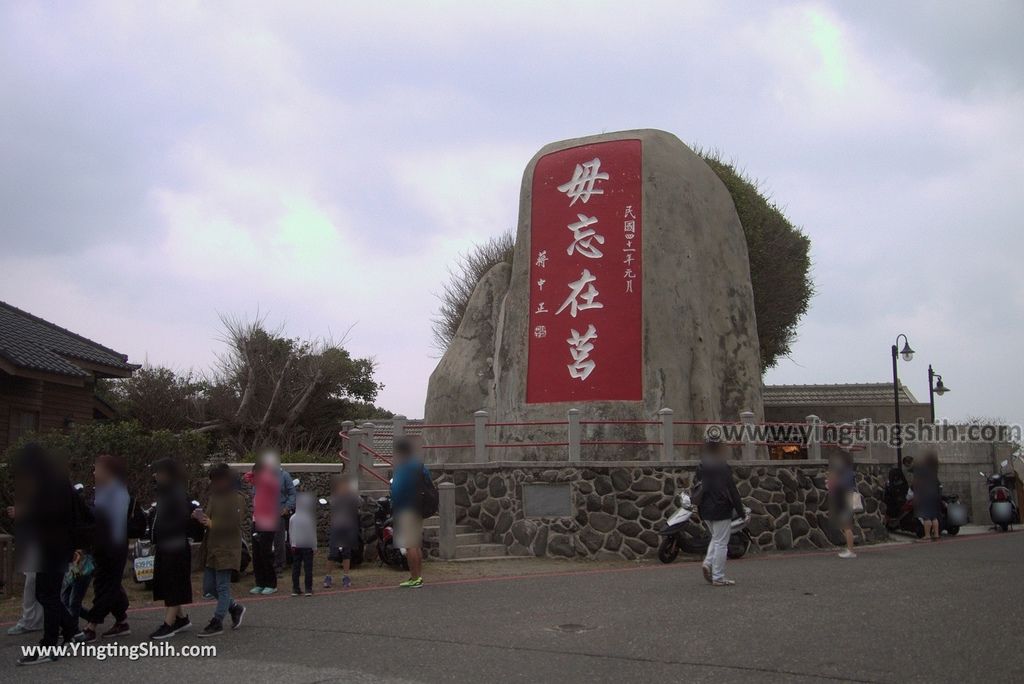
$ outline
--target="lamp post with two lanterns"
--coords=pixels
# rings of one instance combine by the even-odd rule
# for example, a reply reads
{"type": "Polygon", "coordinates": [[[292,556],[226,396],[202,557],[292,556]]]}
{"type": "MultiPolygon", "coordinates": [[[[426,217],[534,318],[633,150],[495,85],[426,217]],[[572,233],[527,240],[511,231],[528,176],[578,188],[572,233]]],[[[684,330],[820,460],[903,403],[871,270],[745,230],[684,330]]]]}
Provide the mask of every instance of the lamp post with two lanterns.
{"type": "Polygon", "coordinates": [[[898,357],[901,356],[906,363],[912,360],[914,353],[910,346],[906,335],[901,333],[897,337],[891,348],[893,377],[895,432],[896,442],[896,467],[902,469],[902,443],[900,413],[900,385],[898,375],[898,357]],[[901,351],[899,348],[900,337],[904,343],[901,351]]]}

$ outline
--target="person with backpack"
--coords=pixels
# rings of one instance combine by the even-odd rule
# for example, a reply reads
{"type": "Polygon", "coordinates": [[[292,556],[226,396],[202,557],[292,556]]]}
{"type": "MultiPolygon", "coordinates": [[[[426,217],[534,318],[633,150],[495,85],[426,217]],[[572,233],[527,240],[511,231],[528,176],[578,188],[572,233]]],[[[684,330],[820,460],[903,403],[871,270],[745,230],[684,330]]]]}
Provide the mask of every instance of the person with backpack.
{"type": "MultiPolygon", "coordinates": [[[[16,453],[11,466],[15,492],[15,503],[12,512],[19,542],[15,551],[20,555],[28,552],[32,558],[25,559],[35,571],[35,598],[43,609],[43,636],[38,645],[44,647],[57,646],[61,636],[66,644],[74,640],[78,625],[61,600],[62,583],[69,564],[76,549],[88,549],[92,522],[88,509],[72,486],[64,469],[37,444],[28,444],[16,453]]],[[[18,665],[32,665],[56,661],[57,657],[51,653],[38,653],[21,656],[18,665]]]]}
{"type": "Polygon", "coordinates": [[[728,543],[732,531],[731,522],[734,517],[744,518],[746,514],[721,441],[712,435],[706,440],[695,478],[697,483],[695,495],[699,516],[710,529],[711,539],[702,566],[703,575],[706,581],[716,587],[731,586],[736,582],[725,577],[724,570],[727,557],[728,543]]]}
{"type": "Polygon", "coordinates": [[[105,454],[98,456],[94,464],[95,491],[94,512],[97,524],[96,542],[93,556],[94,570],[94,595],[92,607],[81,612],[81,616],[87,623],[78,640],[87,643],[97,639],[97,628],[111,614],[114,619],[114,625],[102,634],[103,638],[113,638],[130,634],[127,616],[129,601],[122,582],[128,555],[128,521],[131,499],[125,485],[126,468],[122,460],[112,455],[105,454]]]}
{"type": "Polygon", "coordinates": [[[399,438],[394,445],[394,471],[391,486],[391,496],[396,528],[396,546],[405,550],[410,572],[410,578],[400,583],[399,587],[416,588],[423,586],[422,571],[422,547],[423,519],[437,512],[437,491],[433,484],[429,470],[415,454],[412,442],[406,438],[399,438]]]}

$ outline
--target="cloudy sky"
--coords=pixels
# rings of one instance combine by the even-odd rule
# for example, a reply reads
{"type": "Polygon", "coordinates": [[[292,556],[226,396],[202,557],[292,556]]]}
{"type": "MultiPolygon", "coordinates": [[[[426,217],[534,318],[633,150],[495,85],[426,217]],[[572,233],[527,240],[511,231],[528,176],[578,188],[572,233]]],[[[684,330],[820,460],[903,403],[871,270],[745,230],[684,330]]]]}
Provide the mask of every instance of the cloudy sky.
{"type": "Polygon", "coordinates": [[[1024,2],[830,2],[622,2],[166,3],[1,3],[0,23],[0,298],[125,352],[136,362],[205,369],[218,347],[218,313],[263,313],[297,337],[349,333],[352,352],[376,357],[385,387],[380,405],[421,417],[428,375],[437,361],[429,326],[447,270],[470,245],[515,225],[521,170],[539,146],[558,139],[639,127],[660,128],[721,153],[757,178],[812,240],[816,295],[792,353],[765,377],[772,383],[883,382],[890,378],[888,347],[904,331],[919,354],[901,373],[917,397],[927,399],[926,365],[931,362],[954,390],[940,401],[939,416],[986,415],[1024,422],[1024,281],[1021,212],[1024,207],[1024,2]]]}

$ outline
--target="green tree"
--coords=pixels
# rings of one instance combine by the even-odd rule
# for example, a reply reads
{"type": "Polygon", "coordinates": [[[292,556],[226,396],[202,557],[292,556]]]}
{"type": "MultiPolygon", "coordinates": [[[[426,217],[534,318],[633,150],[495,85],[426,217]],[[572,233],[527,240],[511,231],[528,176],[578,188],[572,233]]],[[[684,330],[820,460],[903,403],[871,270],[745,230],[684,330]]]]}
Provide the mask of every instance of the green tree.
{"type": "Polygon", "coordinates": [[[121,419],[137,421],[143,429],[180,431],[196,427],[198,417],[197,405],[207,388],[207,383],[195,378],[191,372],[179,374],[169,368],[158,366],[148,366],[139,369],[129,378],[108,381],[98,388],[101,397],[114,408],[121,419]]]}
{"type": "Polygon", "coordinates": [[[218,366],[206,382],[201,400],[197,402],[200,431],[215,433],[236,452],[247,453],[265,446],[273,446],[284,451],[324,451],[336,444],[340,422],[392,415],[372,405],[383,385],[374,379],[375,362],[367,358],[353,358],[340,342],[326,339],[308,340],[293,339],[267,329],[262,318],[250,321],[223,317],[226,351],[220,356],[218,366]]]}

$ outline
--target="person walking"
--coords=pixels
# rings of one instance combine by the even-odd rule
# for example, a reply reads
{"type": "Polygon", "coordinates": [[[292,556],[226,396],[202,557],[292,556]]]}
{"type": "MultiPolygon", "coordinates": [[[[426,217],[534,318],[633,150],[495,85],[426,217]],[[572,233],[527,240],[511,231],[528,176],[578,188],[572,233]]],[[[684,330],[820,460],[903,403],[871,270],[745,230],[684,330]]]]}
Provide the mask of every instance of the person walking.
{"type": "Polygon", "coordinates": [[[240,628],[246,608],[234,601],[231,595],[231,574],[240,570],[242,551],[242,525],[245,514],[246,503],[244,497],[235,487],[234,477],[227,463],[219,463],[212,466],[209,471],[210,487],[206,508],[194,510],[193,516],[207,529],[200,551],[204,566],[203,583],[203,594],[216,596],[217,602],[214,614],[207,626],[197,635],[201,638],[212,637],[223,633],[225,617],[230,616],[233,629],[240,628]]]}
{"type": "Polygon", "coordinates": [[[853,520],[854,513],[851,498],[856,491],[856,483],[853,458],[851,453],[845,451],[832,459],[827,478],[827,485],[829,500],[830,515],[833,522],[842,532],[845,542],[845,547],[839,552],[838,557],[845,559],[854,559],[856,555],[853,550],[854,545],[853,520]]]}
{"type": "Polygon", "coordinates": [[[292,546],[292,596],[301,596],[300,578],[304,569],[305,573],[305,596],[313,596],[313,561],[315,550],[317,546],[316,521],[316,503],[313,495],[309,493],[302,493],[297,496],[296,512],[291,516],[289,523],[289,542],[292,546]]]}
{"type": "Polygon", "coordinates": [[[43,616],[42,607],[35,598],[35,560],[36,548],[26,549],[30,540],[23,534],[19,533],[15,513],[15,505],[6,507],[6,515],[15,523],[14,528],[17,547],[25,549],[19,555],[20,559],[20,571],[24,578],[22,597],[22,609],[18,621],[5,632],[10,636],[17,636],[41,630],[43,626],[43,616]]]}
{"type": "MultiPolygon", "coordinates": [[[[24,580],[22,595],[22,607],[21,614],[16,624],[7,629],[7,636],[17,636],[42,630],[43,626],[43,614],[42,607],[36,599],[35,595],[36,575],[34,571],[22,572],[24,580]]],[[[13,518],[15,507],[11,506],[6,509],[9,517],[13,518]]]]}
{"type": "Polygon", "coordinates": [[[277,590],[277,575],[274,565],[274,542],[280,523],[280,510],[279,500],[281,484],[276,457],[272,454],[266,454],[256,463],[251,471],[245,475],[246,482],[251,485],[253,492],[253,527],[254,531],[252,555],[255,586],[249,591],[253,594],[274,594],[277,590]]]}
{"type": "Polygon", "coordinates": [[[157,500],[156,510],[152,525],[152,539],[154,546],[154,572],[152,584],[153,601],[163,601],[165,607],[163,623],[149,637],[155,640],[164,640],[191,628],[191,620],[183,607],[192,603],[191,570],[191,546],[187,535],[191,516],[190,504],[185,491],[183,474],[177,462],[170,458],[163,458],[154,463],[153,469],[157,500]]]}
{"type": "Polygon", "coordinates": [[[702,566],[703,575],[706,581],[717,587],[734,585],[735,581],[725,577],[725,566],[733,517],[745,518],[746,514],[721,442],[714,438],[707,438],[695,478],[698,509],[701,518],[710,529],[711,539],[702,566]]]}
{"type": "Polygon", "coordinates": [[[940,537],[939,517],[941,504],[941,486],[938,476],[939,459],[935,452],[929,452],[923,457],[922,462],[915,466],[912,477],[913,504],[916,515],[922,523],[923,531],[923,539],[931,541],[938,541],[940,537]]]}
{"type": "Polygon", "coordinates": [[[405,550],[410,573],[409,578],[399,584],[401,588],[417,588],[423,586],[422,571],[422,545],[423,523],[420,495],[425,483],[431,483],[431,477],[428,469],[414,452],[413,444],[408,438],[400,438],[394,442],[394,471],[391,486],[392,509],[395,517],[396,533],[396,545],[405,550]]]}
{"type": "Polygon", "coordinates": [[[97,627],[103,623],[108,615],[113,615],[114,625],[101,635],[105,638],[113,638],[130,634],[130,628],[127,621],[128,597],[123,586],[123,577],[128,555],[127,525],[129,506],[131,498],[125,484],[127,474],[124,462],[115,456],[105,454],[97,457],[93,468],[96,487],[94,509],[97,525],[95,550],[93,555],[94,571],[94,597],[92,607],[82,611],[81,616],[87,623],[81,634],[80,640],[87,643],[97,639],[97,627]]]}
{"type": "MultiPolygon", "coordinates": [[[[64,470],[38,445],[29,444],[16,454],[11,469],[15,484],[15,504],[13,512],[19,543],[16,552],[21,553],[27,550],[33,556],[29,561],[35,570],[35,597],[43,611],[43,635],[39,643],[41,647],[56,647],[61,637],[69,644],[77,633],[77,624],[61,600],[62,582],[76,548],[87,546],[86,537],[93,524],[88,510],[71,484],[64,470]]],[[[23,655],[18,661],[19,666],[54,662],[58,657],[50,653],[23,655]]]]}

